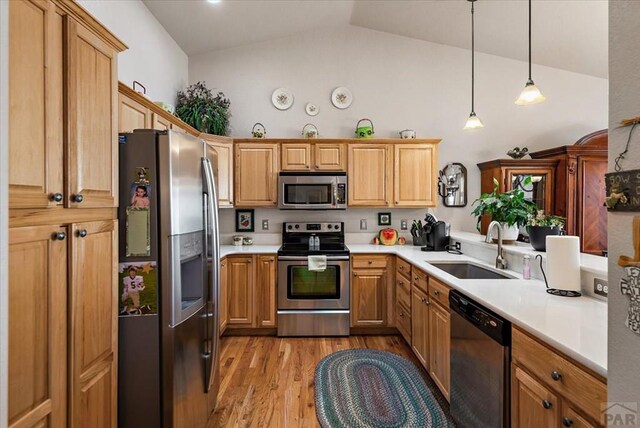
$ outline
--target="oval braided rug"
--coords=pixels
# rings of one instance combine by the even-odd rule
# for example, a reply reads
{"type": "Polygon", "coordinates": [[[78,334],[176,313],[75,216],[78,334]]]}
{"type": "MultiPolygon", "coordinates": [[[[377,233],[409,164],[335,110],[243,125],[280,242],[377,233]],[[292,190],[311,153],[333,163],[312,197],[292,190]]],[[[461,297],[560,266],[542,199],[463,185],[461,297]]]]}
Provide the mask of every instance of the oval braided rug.
{"type": "Polygon", "coordinates": [[[318,363],[315,373],[315,400],[317,417],[323,428],[369,428],[431,427],[435,428],[455,426],[443,409],[414,364],[401,356],[385,351],[369,349],[354,349],[339,351],[325,357],[318,363]]]}

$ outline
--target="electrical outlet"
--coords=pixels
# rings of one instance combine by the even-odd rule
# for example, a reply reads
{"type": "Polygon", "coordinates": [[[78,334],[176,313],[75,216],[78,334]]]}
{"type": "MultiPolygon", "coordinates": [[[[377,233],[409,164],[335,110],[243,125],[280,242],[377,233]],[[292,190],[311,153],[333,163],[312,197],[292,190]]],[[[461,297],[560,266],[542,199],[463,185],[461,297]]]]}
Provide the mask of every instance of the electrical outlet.
{"type": "Polygon", "coordinates": [[[603,279],[598,278],[594,278],[594,294],[606,297],[608,296],[608,281],[603,279]]]}
{"type": "Polygon", "coordinates": [[[400,228],[402,229],[400,230],[407,230],[407,221],[406,219],[402,219],[400,224],[401,224],[400,228]]]}
{"type": "Polygon", "coordinates": [[[269,220],[267,219],[263,219],[262,222],[262,230],[269,230],[269,220]]]}
{"type": "Polygon", "coordinates": [[[361,219],[360,222],[360,230],[367,230],[367,220],[365,219],[361,219]]]}
{"type": "Polygon", "coordinates": [[[454,249],[460,251],[461,251],[461,243],[459,242],[454,242],[454,249]]]}

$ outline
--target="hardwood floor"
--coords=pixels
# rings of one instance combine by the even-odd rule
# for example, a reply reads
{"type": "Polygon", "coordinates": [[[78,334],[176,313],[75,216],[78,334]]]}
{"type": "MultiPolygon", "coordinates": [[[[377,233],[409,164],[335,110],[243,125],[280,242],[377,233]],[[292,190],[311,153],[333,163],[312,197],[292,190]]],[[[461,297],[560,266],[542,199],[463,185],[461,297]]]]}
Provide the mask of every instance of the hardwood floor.
{"type": "Polygon", "coordinates": [[[370,348],[384,350],[398,354],[412,361],[418,367],[422,367],[409,347],[401,336],[353,336],[341,338],[288,338],[246,336],[242,337],[224,337],[221,342],[220,385],[217,408],[206,428],[229,427],[318,427],[314,402],[314,375],[316,364],[325,356],[340,350],[356,348],[370,348]]]}

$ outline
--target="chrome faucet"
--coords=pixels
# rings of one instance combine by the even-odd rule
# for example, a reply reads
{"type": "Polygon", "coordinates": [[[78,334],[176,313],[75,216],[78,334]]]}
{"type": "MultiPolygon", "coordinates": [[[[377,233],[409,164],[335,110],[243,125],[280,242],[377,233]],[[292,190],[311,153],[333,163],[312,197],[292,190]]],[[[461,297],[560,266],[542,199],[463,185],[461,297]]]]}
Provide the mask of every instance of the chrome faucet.
{"type": "Polygon", "coordinates": [[[493,228],[497,226],[498,234],[498,245],[496,261],[495,267],[499,269],[507,269],[507,262],[504,256],[503,250],[502,235],[502,228],[501,224],[497,221],[492,221],[489,225],[487,230],[487,234],[484,242],[490,242],[491,237],[493,228]]]}

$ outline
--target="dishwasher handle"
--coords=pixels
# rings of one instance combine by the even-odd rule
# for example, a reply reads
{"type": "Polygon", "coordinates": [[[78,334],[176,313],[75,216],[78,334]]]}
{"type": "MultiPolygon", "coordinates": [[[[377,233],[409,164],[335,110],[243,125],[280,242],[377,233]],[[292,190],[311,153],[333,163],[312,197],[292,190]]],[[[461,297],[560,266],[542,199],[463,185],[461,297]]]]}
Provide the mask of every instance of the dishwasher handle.
{"type": "Polygon", "coordinates": [[[449,294],[449,302],[450,310],[456,313],[492,339],[503,346],[510,346],[511,342],[511,323],[507,320],[455,290],[451,290],[449,294]]]}

